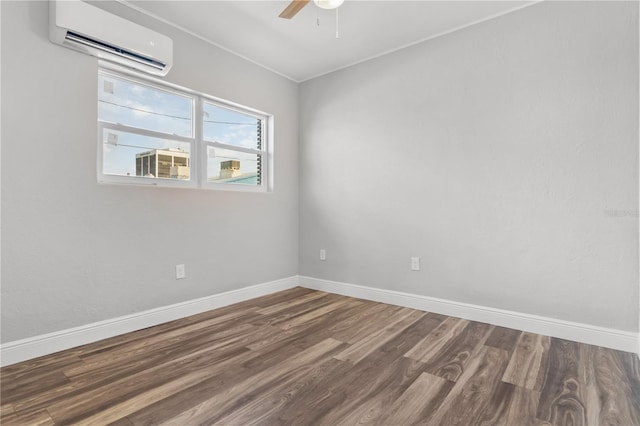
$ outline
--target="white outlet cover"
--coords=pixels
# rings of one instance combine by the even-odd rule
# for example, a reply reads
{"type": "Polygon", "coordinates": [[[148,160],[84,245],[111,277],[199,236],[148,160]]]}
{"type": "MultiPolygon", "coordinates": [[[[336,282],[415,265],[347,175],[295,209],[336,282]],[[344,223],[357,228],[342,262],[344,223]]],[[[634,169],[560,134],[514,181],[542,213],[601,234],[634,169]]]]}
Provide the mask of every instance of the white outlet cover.
{"type": "Polygon", "coordinates": [[[186,273],[185,266],[184,264],[178,264],[180,265],[176,265],[175,269],[176,275],[176,279],[182,279],[186,277],[186,273]]]}
{"type": "Polygon", "coordinates": [[[415,271],[419,271],[420,269],[420,258],[418,257],[411,257],[411,270],[415,271]]]}

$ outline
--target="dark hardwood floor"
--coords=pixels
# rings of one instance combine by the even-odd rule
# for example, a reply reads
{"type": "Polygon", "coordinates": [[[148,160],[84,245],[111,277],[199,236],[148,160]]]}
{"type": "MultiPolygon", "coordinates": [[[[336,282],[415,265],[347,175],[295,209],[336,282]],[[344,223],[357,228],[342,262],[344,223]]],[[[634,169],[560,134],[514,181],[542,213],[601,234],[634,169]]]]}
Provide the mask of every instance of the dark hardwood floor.
{"type": "Polygon", "coordinates": [[[65,424],[166,425],[353,425],[366,424],[389,425],[640,425],[640,364],[637,355],[435,314],[299,288],[289,290],[10,366],[0,369],[2,425],[61,425],[65,424]]]}

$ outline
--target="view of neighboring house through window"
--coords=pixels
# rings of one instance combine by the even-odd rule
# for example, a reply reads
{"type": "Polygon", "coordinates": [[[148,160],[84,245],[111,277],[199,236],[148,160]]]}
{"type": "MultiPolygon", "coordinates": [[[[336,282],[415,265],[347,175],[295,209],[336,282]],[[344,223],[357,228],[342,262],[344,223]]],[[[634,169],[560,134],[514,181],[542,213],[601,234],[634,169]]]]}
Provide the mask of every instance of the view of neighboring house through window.
{"type": "Polygon", "coordinates": [[[267,142],[265,136],[268,116],[234,105],[221,102],[205,96],[132,79],[101,70],[98,77],[99,172],[99,179],[104,182],[150,184],[164,186],[247,188],[264,189],[267,163],[267,142]]]}

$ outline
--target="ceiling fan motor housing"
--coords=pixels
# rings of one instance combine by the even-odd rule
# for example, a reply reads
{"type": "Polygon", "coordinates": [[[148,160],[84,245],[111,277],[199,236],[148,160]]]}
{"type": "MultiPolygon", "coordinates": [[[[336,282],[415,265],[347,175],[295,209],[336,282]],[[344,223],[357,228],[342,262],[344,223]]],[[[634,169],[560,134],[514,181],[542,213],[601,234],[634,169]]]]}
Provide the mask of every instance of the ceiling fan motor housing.
{"type": "Polygon", "coordinates": [[[343,4],[344,0],[313,0],[315,4],[319,7],[323,9],[333,9],[337,8],[343,4]]]}

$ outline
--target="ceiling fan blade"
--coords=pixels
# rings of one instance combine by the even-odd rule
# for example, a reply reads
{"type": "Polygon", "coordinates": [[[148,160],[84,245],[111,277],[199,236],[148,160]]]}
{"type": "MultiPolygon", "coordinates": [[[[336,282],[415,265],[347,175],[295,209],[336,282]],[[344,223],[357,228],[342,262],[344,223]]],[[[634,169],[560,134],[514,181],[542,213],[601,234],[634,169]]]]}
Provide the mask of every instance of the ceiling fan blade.
{"type": "Polygon", "coordinates": [[[280,18],[289,19],[293,18],[296,14],[310,2],[310,0],[293,0],[282,12],[279,16],[280,18]]]}

